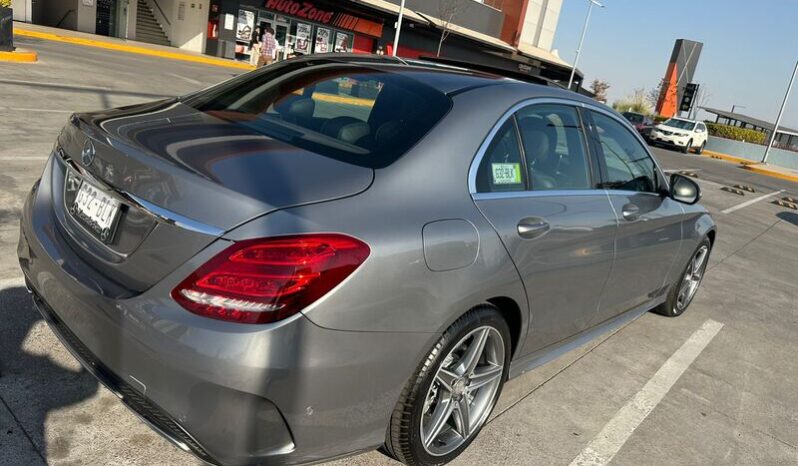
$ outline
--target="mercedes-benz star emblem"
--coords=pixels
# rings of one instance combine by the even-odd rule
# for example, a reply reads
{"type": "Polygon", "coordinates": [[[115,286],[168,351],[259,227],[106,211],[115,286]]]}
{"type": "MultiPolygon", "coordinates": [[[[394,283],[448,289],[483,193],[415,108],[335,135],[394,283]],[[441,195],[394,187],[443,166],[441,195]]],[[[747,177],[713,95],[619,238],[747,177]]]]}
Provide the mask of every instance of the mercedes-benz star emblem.
{"type": "Polygon", "coordinates": [[[81,154],[81,160],[84,166],[89,166],[93,163],[95,156],[95,148],[91,140],[87,139],[83,147],[81,154]]]}

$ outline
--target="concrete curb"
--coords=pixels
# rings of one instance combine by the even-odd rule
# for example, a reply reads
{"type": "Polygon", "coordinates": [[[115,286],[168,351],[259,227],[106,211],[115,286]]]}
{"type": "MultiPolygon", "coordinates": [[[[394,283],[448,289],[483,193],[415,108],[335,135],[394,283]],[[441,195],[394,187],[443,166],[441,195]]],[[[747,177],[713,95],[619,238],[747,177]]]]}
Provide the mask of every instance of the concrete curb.
{"type": "Polygon", "coordinates": [[[43,32],[30,30],[15,26],[14,31],[14,35],[52,41],[93,47],[123,52],[157,57],[169,59],[204,64],[246,70],[251,70],[255,69],[253,66],[228,60],[211,57],[195,55],[191,55],[178,52],[163,51],[144,47],[124,44],[120,44],[99,40],[65,36],[57,34],[43,32]]]}
{"type": "Polygon", "coordinates": [[[12,52],[6,52],[0,51],[0,62],[32,63],[38,61],[38,55],[35,51],[31,51],[22,49],[18,49],[12,52]]]}
{"type": "Polygon", "coordinates": [[[705,150],[703,156],[714,158],[742,165],[743,169],[762,175],[789,181],[798,182],[798,174],[793,174],[788,172],[783,169],[776,167],[772,167],[752,160],[721,153],[705,150]]]}
{"type": "Polygon", "coordinates": [[[779,169],[770,167],[766,165],[756,163],[754,164],[748,164],[743,167],[745,169],[755,173],[780,179],[789,181],[798,182],[798,175],[785,172],[779,169]]]}

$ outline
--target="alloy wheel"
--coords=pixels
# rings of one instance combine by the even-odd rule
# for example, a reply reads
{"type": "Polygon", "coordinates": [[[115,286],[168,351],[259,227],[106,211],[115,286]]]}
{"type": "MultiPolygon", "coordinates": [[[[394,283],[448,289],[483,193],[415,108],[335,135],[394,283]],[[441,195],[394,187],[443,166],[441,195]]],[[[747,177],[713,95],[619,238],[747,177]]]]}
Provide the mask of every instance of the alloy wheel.
{"type": "Polygon", "coordinates": [[[493,407],[495,395],[501,384],[505,360],[505,344],[499,331],[492,326],[482,326],[471,331],[460,340],[448,354],[439,368],[425,398],[423,414],[420,423],[422,445],[431,456],[442,456],[451,453],[468,440],[485,421],[493,407]]]}
{"type": "Polygon", "coordinates": [[[676,301],[676,311],[680,313],[690,304],[697,291],[704,272],[705,262],[708,256],[709,250],[708,246],[702,245],[695,253],[688,266],[680,286],[676,301]]]}

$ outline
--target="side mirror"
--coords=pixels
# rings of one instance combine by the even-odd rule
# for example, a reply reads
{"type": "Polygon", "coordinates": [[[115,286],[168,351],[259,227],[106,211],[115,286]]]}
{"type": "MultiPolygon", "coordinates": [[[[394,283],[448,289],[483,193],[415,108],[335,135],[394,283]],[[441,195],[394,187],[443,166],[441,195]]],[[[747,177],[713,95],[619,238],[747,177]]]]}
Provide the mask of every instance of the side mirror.
{"type": "Polygon", "coordinates": [[[693,180],[685,176],[678,174],[673,174],[670,179],[670,197],[675,200],[690,205],[696,204],[701,199],[701,193],[699,185],[693,180]]]}

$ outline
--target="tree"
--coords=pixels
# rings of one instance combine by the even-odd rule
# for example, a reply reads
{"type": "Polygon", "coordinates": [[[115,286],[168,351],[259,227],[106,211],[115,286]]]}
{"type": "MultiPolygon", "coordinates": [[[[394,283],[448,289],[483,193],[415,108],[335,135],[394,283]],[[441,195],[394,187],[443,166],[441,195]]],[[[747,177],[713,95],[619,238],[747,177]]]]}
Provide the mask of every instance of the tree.
{"type": "Polygon", "coordinates": [[[607,102],[607,90],[611,87],[609,83],[598,79],[594,79],[590,85],[590,90],[594,95],[594,99],[600,102],[605,103],[607,102]]]}
{"type": "Polygon", "coordinates": [[[451,25],[458,11],[459,4],[459,0],[440,0],[438,4],[438,17],[441,23],[440,22],[441,33],[437,50],[437,56],[440,56],[442,45],[451,32],[451,25]]]}
{"type": "Polygon", "coordinates": [[[11,7],[11,0],[0,0],[0,7],[12,8],[11,7]]]}
{"type": "Polygon", "coordinates": [[[648,115],[652,113],[652,109],[647,100],[647,95],[645,89],[641,88],[638,88],[633,91],[632,95],[628,96],[613,103],[613,108],[619,112],[628,111],[648,115]]]}
{"type": "Polygon", "coordinates": [[[665,80],[661,78],[657,86],[649,90],[646,94],[646,101],[652,108],[656,108],[658,102],[662,92],[663,85],[665,80]]]}

